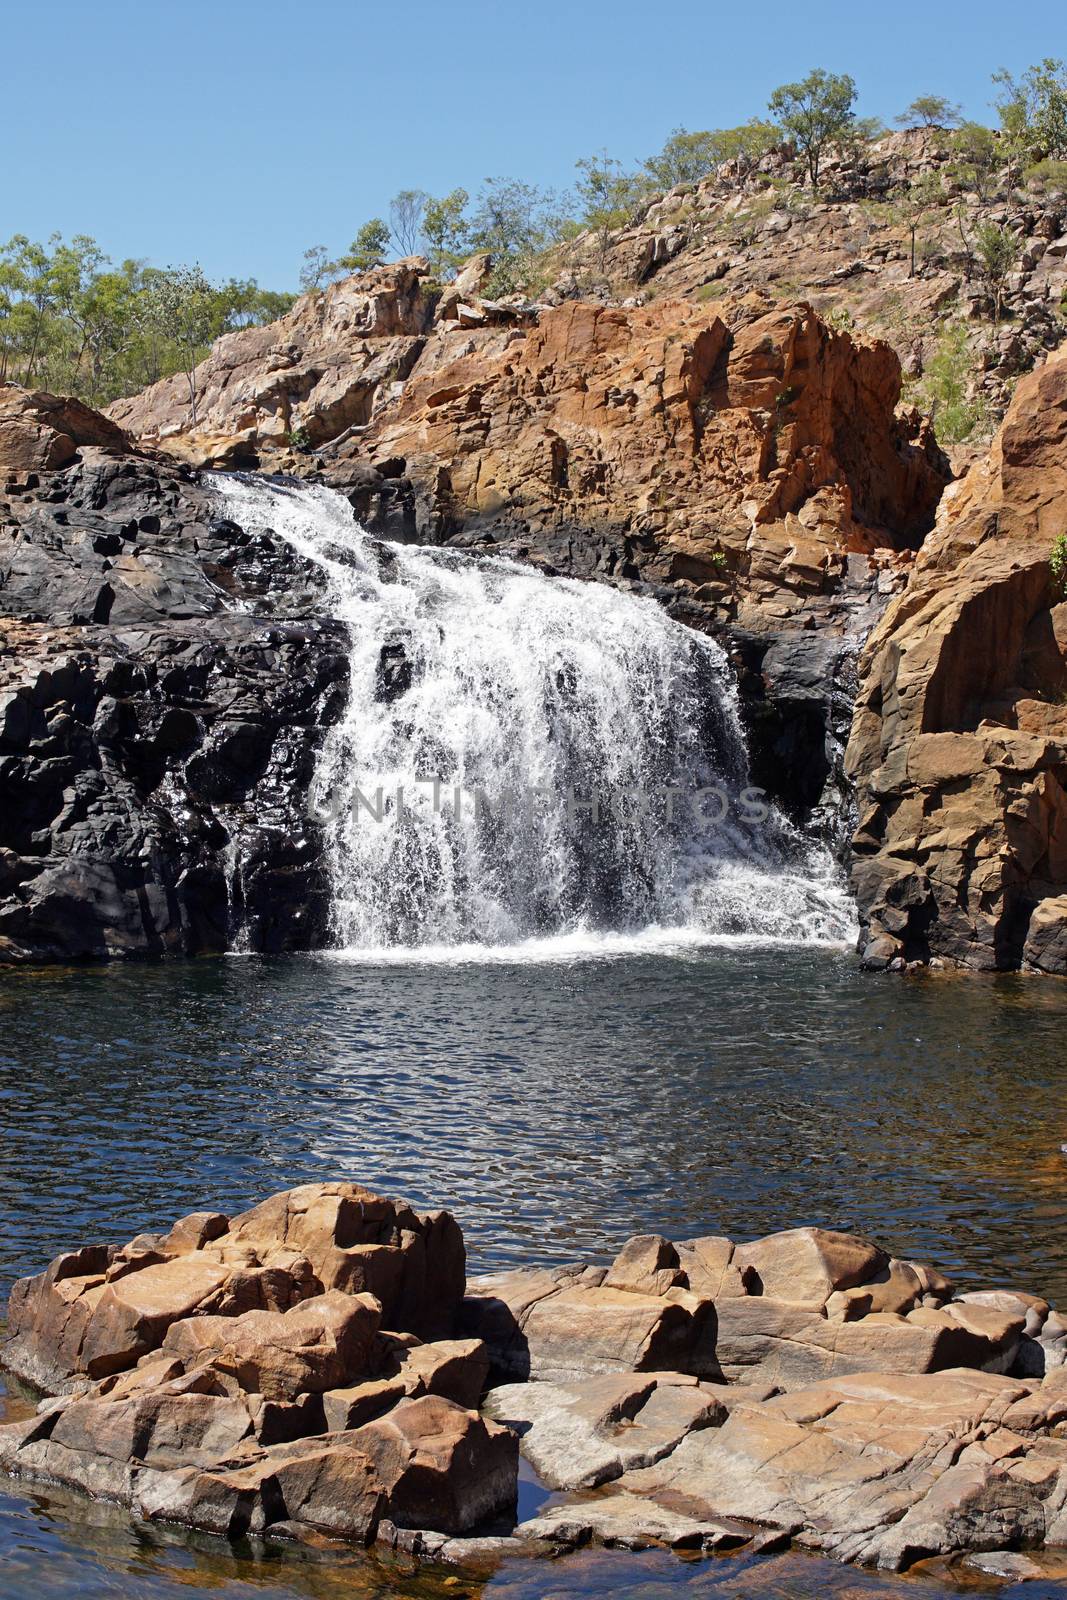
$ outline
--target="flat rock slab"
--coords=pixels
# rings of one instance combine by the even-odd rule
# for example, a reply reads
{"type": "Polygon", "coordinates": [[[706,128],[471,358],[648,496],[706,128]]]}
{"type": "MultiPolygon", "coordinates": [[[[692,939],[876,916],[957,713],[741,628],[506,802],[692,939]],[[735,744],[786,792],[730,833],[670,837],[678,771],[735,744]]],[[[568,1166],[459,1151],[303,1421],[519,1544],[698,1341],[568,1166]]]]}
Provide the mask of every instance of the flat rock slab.
{"type": "Polygon", "coordinates": [[[544,1484],[553,1489],[592,1488],[618,1477],[626,1470],[649,1465],[670,1453],[690,1430],[720,1423],[727,1413],[720,1400],[693,1381],[675,1374],[647,1375],[614,1374],[593,1379],[576,1389],[542,1382],[503,1386],[490,1392],[484,1405],[488,1414],[512,1427],[521,1435],[523,1452],[544,1484]]]}
{"type": "Polygon", "coordinates": [[[623,1475],[619,1487],[700,1514],[737,1517],[797,1534],[804,1543],[838,1557],[899,1571],[926,1557],[978,1549],[1063,1543],[1067,1538],[1067,1442],[1051,1434],[1067,1418],[1064,1389],[965,1370],[933,1375],[870,1374],[837,1379],[733,1411],[721,1428],[690,1433],[670,1456],[651,1467],[623,1475]]]}
{"type": "Polygon", "coordinates": [[[563,1546],[581,1545],[591,1540],[632,1550],[662,1544],[678,1549],[713,1551],[735,1548],[746,1544],[757,1530],[752,1526],[721,1518],[688,1516],[620,1488],[594,1498],[554,1506],[519,1527],[518,1534],[530,1539],[546,1539],[563,1546]]]}

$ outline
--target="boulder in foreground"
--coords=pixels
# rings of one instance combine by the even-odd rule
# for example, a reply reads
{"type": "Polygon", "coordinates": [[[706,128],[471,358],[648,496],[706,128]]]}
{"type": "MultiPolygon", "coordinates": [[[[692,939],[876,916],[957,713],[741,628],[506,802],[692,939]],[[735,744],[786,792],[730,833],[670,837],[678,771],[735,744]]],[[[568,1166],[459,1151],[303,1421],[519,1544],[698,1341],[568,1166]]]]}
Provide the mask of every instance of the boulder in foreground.
{"type": "Polygon", "coordinates": [[[6,1367],[60,1397],[42,1404],[36,1417],[0,1428],[0,1463],[19,1475],[67,1484],[128,1505],[146,1518],[181,1522],[231,1537],[277,1529],[368,1541],[383,1523],[459,1536],[514,1508],[518,1447],[514,1433],[477,1413],[489,1365],[481,1342],[451,1338],[465,1285],[465,1254],[461,1231],[447,1211],[424,1215],[349,1183],[308,1185],[274,1197],[236,1218],[203,1212],[179,1220],[165,1236],[140,1236],[123,1248],[92,1247],[61,1256],[39,1277],[18,1282],[10,1299],[6,1367]]]}

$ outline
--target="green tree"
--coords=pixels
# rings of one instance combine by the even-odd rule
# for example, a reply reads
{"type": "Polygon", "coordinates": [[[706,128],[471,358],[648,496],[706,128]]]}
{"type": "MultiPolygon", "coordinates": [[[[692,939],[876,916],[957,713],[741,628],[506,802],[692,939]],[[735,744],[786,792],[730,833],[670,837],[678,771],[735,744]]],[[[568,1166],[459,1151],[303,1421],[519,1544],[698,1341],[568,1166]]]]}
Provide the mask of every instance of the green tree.
{"type": "Polygon", "coordinates": [[[968,331],[961,323],[945,328],[939,336],[935,352],[928,362],[917,396],[929,410],[938,441],[945,448],[965,441],[985,418],[982,402],[968,398],[968,386],[974,370],[974,359],[969,346],[968,331]]]}
{"type": "Polygon", "coordinates": [[[649,181],[647,173],[627,171],[619,161],[603,150],[592,156],[578,160],[575,164],[580,176],[575,186],[582,223],[597,235],[600,267],[604,268],[611,232],[629,220],[640,200],[648,193],[649,181]]]}
{"type": "Polygon", "coordinates": [[[739,180],[743,181],[780,138],[779,131],[773,123],[753,119],[737,128],[691,132],[683,128],[675,129],[659,154],[649,158],[643,164],[642,172],[655,188],[669,189],[680,183],[697,183],[728,162],[735,163],[739,180]]]}
{"type": "Polygon", "coordinates": [[[153,272],[139,296],[139,317],[142,322],[172,344],[179,354],[182,370],[188,383],[191,419],[195,428],[197,421],[196,367],[217,330],[218,300],[216,292],[198,264],[153,272]]]}
{"type": "Polygon", "coordinates": [[[494,262],[492,286],[494,292],[508,292],[523,285],[533,272],[536,259],[557,237],[559,228],[555,196],[550,192],[516,179],[497,178],[485,180],[469,220],[467,242],[469,250],[489,252],[494,262]]]}
{"type": "Polygon", "coordinates": [[[765,155],[769,153],[781,139],[780,131],[774,123],[754,118],[737,127],[718,131],[715,136],[720,152],[720,161],[734,163],[739,183],[743,183],[751,174],[765,155]]]}
{"type": "Polygon", "coordinates": [[[285,314],[292,304],[296,296],[262,289],[254,278],[242,280],[230,278],[217,292],[217,313],[218,333],[267,324],[285,314]]]}
{"type": "Polygon", "coordinates": [[[996,136],[992,130],[974,121],[966,121],[952,136],[950,143],[957,178],[964,186],[973,190],[980,199],[985,199],[991,190],[1001,158],[1000,148],[996,136]]]}
{"type": "Polygon", "coordinates": [[[658,154],[650,157],[644,162],[644,170],[653,184],[658,188],[668,190],[680,184],[695,184],[714,171],[724,158],[720,154],[719,135],[712,131],[691,132],[682,127],[675,128],[658,154]]]}
{"type": "Polygon", "coordinates": [[[908,128],[919,126],[929,128],[933,127],[945,129],[958,126],[962,120],[961,108],[940,95],[924,94],[916,97],[895,120],[900,125],[908,128]]]}
{"type": "Polygon", "coordinates": [[[1002,129],[1012,154],[1029,163],[1067,157],[1067,66],[1058,58],[1045,58],[1017,79],[1004,68],[993,74],[993,81],[1001,90],[997,103],[1002,129]]]}
{"type": "Polygon", "coordinates": [[[330,276],[334,266],[324,245],[320,244],[309,247],[304,251],[299,277],[300,290],[305,293],[320,289],[322,285],[330,276]]]}
{"type": "Polygon", "coordinates": [[[353,272],[364,272],[382,265],[390,248],[391,238],[389,227],[382,218],[374,218],[362,225],[347,252],[331,265],[336,269],[353,272]]]}
{"type": "Polygon", "coordinates": [[[832,74],[816,68],[802,81],[777,87],[768,103],[768,107],[785,136],[795,141],[804,155],[812,187],[817,189],[821,164],[828,145],[842,141],[854,119],[853,107],[856,97],[855,81],[848,74],[832,74]]]}
{"type": "Polygon", "coordinates": [[[469,225],[465,215],[470,196],[465,189],[458,188],[443,197],[427,199],[423,212],[422,229],[434,270],[441,279],[453,274],[469,249],[469,225]]]}
{"type": "Polygon", "coordinates": [[[945,198],[937,177],[932,173],[925,173],[911,183],[904,186],[899,200],[894,208],[896,214],[908,230],[910,243],[909,278],[916,276],[919,251],[919,237],[920,231],[930,214],[943,206],[945,198]]]}
{"type": "MultiPolygon", "coordinates": [[[[5,277],[9,292],[15,296],[11,316],[15,347],[24,357],[21,380],[28,387],[38,373],[39,360],[43,355],[50,315],[56,300],[56,284],[52,252],[42,244],[31,242],[26,235],[15,235],[3,248],[2,255],[5,261],[5,277]]],[[[58,234],[48,240],[53,252],[60,242],[58,234]]]]}

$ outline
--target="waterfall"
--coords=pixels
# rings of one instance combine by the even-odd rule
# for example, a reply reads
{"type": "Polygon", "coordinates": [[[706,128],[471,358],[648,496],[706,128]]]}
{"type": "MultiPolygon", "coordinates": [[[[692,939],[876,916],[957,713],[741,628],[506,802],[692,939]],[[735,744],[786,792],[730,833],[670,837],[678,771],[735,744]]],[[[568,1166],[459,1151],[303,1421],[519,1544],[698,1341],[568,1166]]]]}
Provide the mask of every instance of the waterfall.
{"type": "Polygon", "coordinates": [[[218,480],[226,515],[248,529],[271,529],[322,571],[350,638],[350,695],[343,721],[324,740],[311,800],[329,841],[335,943],[344,950],[385,953],[601,946],[605,949],[755,938],[808,942],[848,940],[854,933],[851,904],[828,854],[804,841],[749,782],[745,743],[730,664],[718,644],[672,621],[655,602],[605,585],[545,577],[512,561],[378,541],[359,527],[345,498],[325,487],[236,476],[218,480]]]}

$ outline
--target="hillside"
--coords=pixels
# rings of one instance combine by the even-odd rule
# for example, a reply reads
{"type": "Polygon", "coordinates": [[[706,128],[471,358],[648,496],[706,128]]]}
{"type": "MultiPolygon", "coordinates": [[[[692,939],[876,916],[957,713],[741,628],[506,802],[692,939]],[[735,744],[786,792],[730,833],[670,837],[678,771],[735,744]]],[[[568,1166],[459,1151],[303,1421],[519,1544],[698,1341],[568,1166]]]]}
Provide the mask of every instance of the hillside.
{"type": "Polygon", "coordinates": [[[1001,169],[982,176],[961,165],[944,130],[916,128],[891,134],[827,163],[820,193],[814,195],[796,158],[774,151],[743,181],[730,166],[696,185],[683,185],[650,199],[628,225],[603,236],[587,231],[560,252],[557,275],[545,298],[576,294],[645,302],[672,295],[700,301],[761,289],[779,302],[804,299],[835,325],[888,341],[898,353],[906,379],[905,397],[927,409],[942,410],[942,443],[990,437],[1020,376],[1067,332],[1067,176],[1024,178],[1001,169]],[[983,264],[980,246],[982,228],[1001,229],[1012,240],[1010,269],[994,281],[983,264]],[[946,431],[945,406],[955,409],[946,431]]]}

